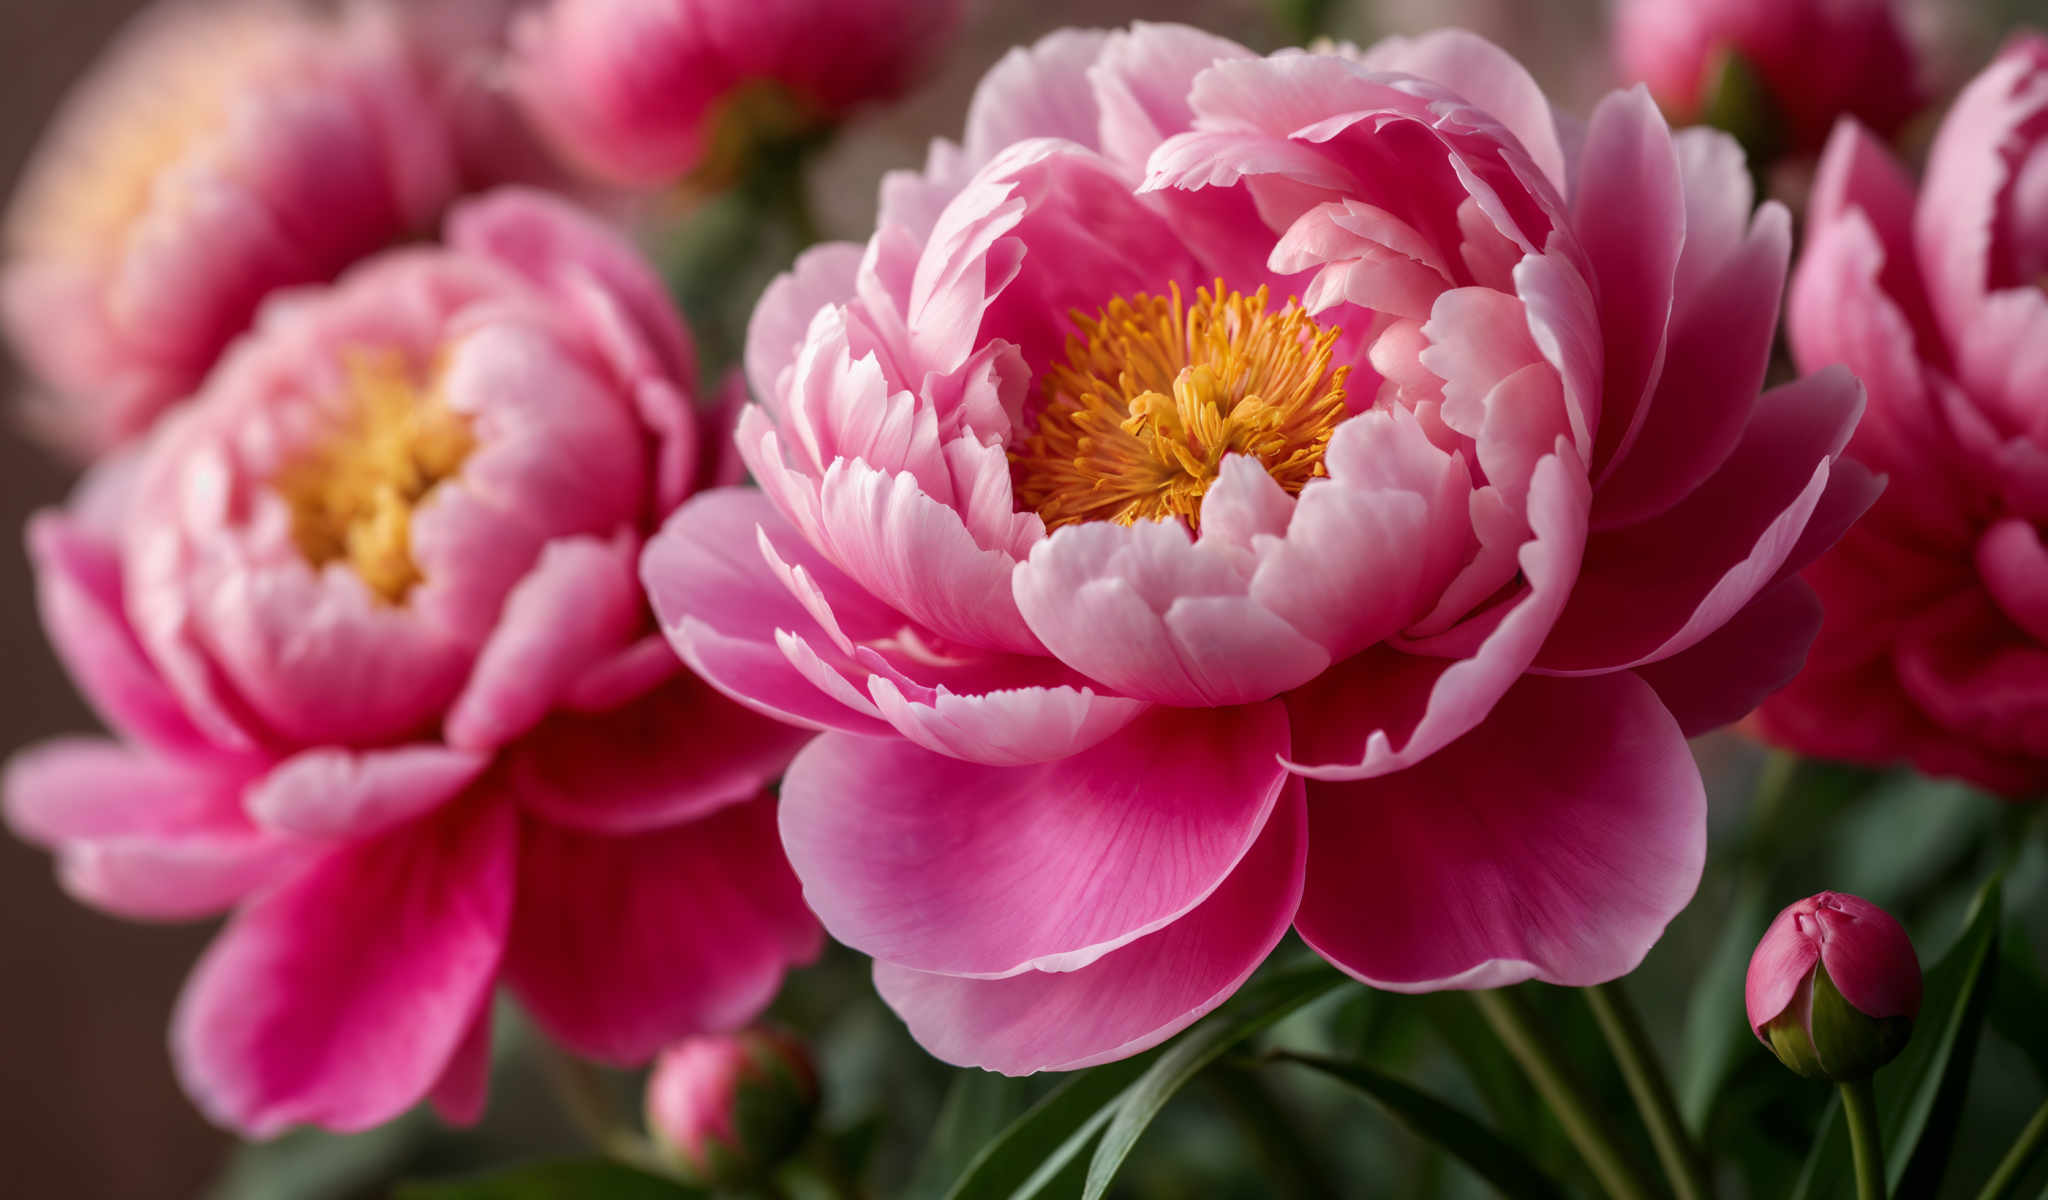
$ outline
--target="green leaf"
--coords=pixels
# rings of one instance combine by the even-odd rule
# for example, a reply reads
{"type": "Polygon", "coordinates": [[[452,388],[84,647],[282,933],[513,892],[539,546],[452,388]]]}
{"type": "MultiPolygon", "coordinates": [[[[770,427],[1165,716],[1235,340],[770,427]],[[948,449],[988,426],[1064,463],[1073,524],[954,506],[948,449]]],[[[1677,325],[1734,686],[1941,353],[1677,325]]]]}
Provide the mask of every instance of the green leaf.
{"type": "Polygon", "coordinates": [[[947,1194],[948,1200],[1017,1200],[1034,1195],[1058,1172],[1058,1167],[1075,1159],[1108,1121],[1118,1098],[1159,1056],[1156,1051],[1072,1075],[984,1146],[947,1194]]]}
{"type": "Polygon", "coordinates": [[[951,1181],[959,1178],[981,1149],[1026,1111],[1040,1088],[1035,1079],[1006,1077],[989,1071],[969,1069],[956,1072],[911,1183],[903,1193],[908,1200],[944,1196],[951,1181]]]}
{"type": "Polygon", "coordinates": [[[1283,1051],[1273,1061],[1292,1063],[1322,1072],[1365,1094],[1393,1119],[1424,1140],[1434,1144],[1465,1165],[1510,1200],[1561,1200],[1563,1190],[1518,1148],[1466,1114],[1397,1079],[1359,1064],[1283,1051]]]}
{"type": "Polygon", "coordinates": [[[612,1161],[600,1159],[579,1159],[537,1163],[455,1180],[414,1182],[400,1185],[393,1193],[394,1200],[562,1200],[571,1196],[578,1200],[694,1200],[705,1193],[612,1161]]]}
{"type": "Polygon", "coordinates": [[[1245,988],[1219,1015],[1206,1021],[1171,1046],[1119,1102],[1090,1163],[1083,1200],[1101,1200],[1140,1136],[1172,1097],[1207,1066],[1251,1036],[1337,987],[1345,977],[1319,961],[1274,974],[1245,988]]]}
{"type": "MultiPolygon", "coordinates": [[[[1935,1196],[1958,1128],[1978,1040],[1987,1015],[1998,953],[2001,900],[1999,879],[1994,877],[1980,892],[1958,942],[1926,974],[1922,1008],[1912,1039],[1897,1061],[1877,1073],[1875,1083],[1891,1194],[1899,1196],[1935,1196]]],[[[1820,1200],[1851,1195],[1847,1133],[1837,1104],[1823,1122],[1795,1192],[1795,1200],[1820,1200]]]]}

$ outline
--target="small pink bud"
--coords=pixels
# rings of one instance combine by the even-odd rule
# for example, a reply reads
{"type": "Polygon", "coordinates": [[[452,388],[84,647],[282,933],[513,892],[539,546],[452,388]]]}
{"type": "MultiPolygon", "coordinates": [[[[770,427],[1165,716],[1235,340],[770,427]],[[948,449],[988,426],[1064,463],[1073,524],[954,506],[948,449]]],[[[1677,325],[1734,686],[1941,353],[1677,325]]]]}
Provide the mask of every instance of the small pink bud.
{"type": "Polygon", "coordinates": [[[1911,941],[1895,919],[1866,900],[1845,893],[1823,892],[1786,907],[1767,929],[1751,960],[1746,981],[1746,1008],[1752,1030],[1788,1067],[1807,1077],[1841,1082],[1863,1079],[1897,1055],[1906,1043],[1921,1002],[1922,976],[1911,941]]]}
{"type": "Polygon", "coordinates": [[[677,1043],[658,1055],[645,1091],[645,1118],[653,1140],[687,1183],[705,1187],[736,1187],[757,1180],[802,1146],[819,1104],[818,1078],[809,1054],[799,1040],[778,1030],[753,1028],[736,1034],[695,1037],[677,1043]]]}

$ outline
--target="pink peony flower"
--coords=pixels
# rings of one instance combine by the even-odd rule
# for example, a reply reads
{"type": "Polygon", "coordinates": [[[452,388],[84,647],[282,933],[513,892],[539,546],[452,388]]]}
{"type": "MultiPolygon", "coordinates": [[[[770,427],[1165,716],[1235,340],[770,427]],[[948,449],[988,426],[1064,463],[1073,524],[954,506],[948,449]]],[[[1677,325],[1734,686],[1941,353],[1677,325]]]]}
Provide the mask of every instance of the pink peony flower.
{"type": "Polygon", "coordinates": [[[1845,363],[1868,384],[1872,410],[1854,442],[1857,456],[1890,475],[1890,489],[1868,518],[1806,575],[1822,596],[1828,618],[1804,674],[1761,714],[1768,737],[1806,753],[1872,764],[1906,759],[1929,773],[1958,776],[2017,797],[2048,788],[2048,557],[2038,529],[2048,514],[2048,437],[2040,418],[2048,317],[2048,37],[2019,39],[1966,89],[1940,130],[1921,189],[1870,133],[1846,122],[1823,155],[1789,310],[1791,344],[1801,365],[1845,363]]]}
{"type": "Polygon", "coordinates": [[[5,811],[18,834],[55,849],[65,887],[94,906],[142,920],[234,914],[189,981],[173,1025],[176,1068],[210,1117],[257,1137],[303,1122],[349,1131],[381,1123],[429,1094],[452,1119],[472,1118],[483,1101],[492,991],[502,980],[553,1037],[591,1058],[636,1062],[680,1035],[747,1022],[820,939],[776,844],[772,800],[764,794],[802,735],[732,704],[683,672],[656,632],[633,579],[642,534],[688,493],[698,472],[691,343],[650,273],[610,233],[540,196],[508,191],[456,210],[443,247],[396,251],[359,267],[329,290],[279,298],[193,401],[165,419],[145,444],[98,467],[67,511],[40,514],[29,529],[44,621],[67,666],[119,736],[32,747],[8,767],[5,811]]]}
{"type": "Polygon", "coordinates": [[[427,229],[463,184],[532,170],[532,142],[521,152],[508,111],[479,84],[472,47],[486,31],[491,0],[443,0],[415,9],[365,0],[330,18],[293,4],[245,0],[216,4],[177,0],[146,11],[70,101],[44,142],[7,216],[0,312],[17,351],[53,393],[33,416],[57,440],[91,453],[145,430],[162,408],[192,391],[267,295],[280,287],[325,280],[358,258],[427,229]]]}
{"type": "Polygon", "coordinates": [[[1862,405],[1857,384],[1837,370],[1759,396],[1788,254],[1788,214],[1769,204],[1753,219],[1740,151],[1720,133],[1672,134],[1642,91],[1612,95],[1573,133],[1505,53],[1463,33],[1384,43],[1363,55],[1286,53],[1265,59],[1192,29],[1142,25],[1120,33],[1061,32],[1002,61],[980,87],[962,145],[938,144],[924,172],[887,178],[873,240],[814,249],[764,295],[749,330],[746,367],[761,402],[740,417],[739,444],[762,490],[716,490],[690,500],[647,547],[641,571],[668,637],[708,681],[763,711],[828,731],[796,758],[782,791],[783,844],[829,932],[875,957],[880,991],[939,1057],[1015,1073],[1100,1063],[1155,1044],[1228,996],[1293,924],[1314,948],[1363,981],[1398,990],[1606,981],[1631,969],[1695,889],[1704,844],[1702,786],[1682,735],[1737,717],[1796,670],[1818,616],[1797,571],[1869,503],[1873,478],[1837,457],[1862,405]]]}
{"type": "Polygon", "coordinates": [[[809,125],[832,121],[862,103],[900,96],[935,57],[958,23],[960,0],[552,0],[546,8],[526,16],[515,31],[514,79],[536,122],[552,135],[561,153],[609,182],[653,187],[672,182],[745,136],[750,123],[809,125]]]}
{"type": "Polygon", "coordinates": [[[1726,54],[1739,55],[1756,73],[1778,109],[1796,149],[1817,150],[1838,116],[1851,115],[1889,137],[1929,100],[1923,55],[1910,33],[1904,0],[1619,0],[1614,45],[1622,75],[1644,81],[1676,122],[1697,120],[1726,54]]]}
{"type": "Polygon", "coordinates": [[[1789,1066],[1807,1076],[1841,1081],[1865,1078],[1903,1049],[1922,1001],[1922,977],[1915,951],[1905,931],[1891,915],[1865,899],[1845,893],[1821,892],[1782,909],[1757,946],[1747,971],[1745,993],[1747,1015],[1754,1034],[1789,1066]]]}

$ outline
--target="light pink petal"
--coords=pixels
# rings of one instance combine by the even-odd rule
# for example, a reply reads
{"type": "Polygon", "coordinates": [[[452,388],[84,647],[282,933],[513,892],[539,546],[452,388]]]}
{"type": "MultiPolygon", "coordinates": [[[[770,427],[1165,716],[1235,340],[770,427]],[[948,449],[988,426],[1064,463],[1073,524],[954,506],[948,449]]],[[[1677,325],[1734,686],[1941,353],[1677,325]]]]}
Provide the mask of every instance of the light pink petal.
{"type": "Polygon", "coordinates": [[[1030,46],[1012,49],[982,78],[968,110],[963,147],[970,167],[979,168],[1007,146],[1032,138],[1060,138],[1095,148],[1099,116],[1095,95],[1087,76],[1111,35],[1099,30],[1059,29],[1030,46]]]}
{"type": "Polygon", "coordinates": [[[242,790],[259,768],[157,756],[114,740],[78,737],[45,741],[18,752],[7,761],[3,783],[5,814],[9,829],[17,836],[46,847],[70,840],[168,833],[210,826],[240,826],[242,790]]]}
{"type": "Polygon", "coordinates": [[[836,939],[912,970],[992,978],[1033,970],[1072,970],[1176,921],[1213,892],[1253,844],[1286,780],[1276,758],[1286,745],[1286,717],[1279,704],[1223,710],[1151,710],[1110,739],[1070,759],[1001,769],[947,758],[902,741],[825,734],[800,753],[783,784],[783,840],[809,901],[836,939]]]}
{"type": "Polygon", "coordinates": [[[1214,62],[1254,57],[1251,51],[1231,41],[1188,26],[1137,22],[1126,32],[1112,33],[1086,73],[1100,109],[1100,145],[1107,156],[1141,169],[1148,156],[1165,138],[1189,128],[1194,116],[1188,95],[1194,78],[1214,62]]]}
{"type": "Polygon", "coordinates": [[[1770,585],[1719,630],[1691,648],[1669,658],[1637,668],[1634,672],[1650,684],[1689,738],[1740,720],[1797,675],[1822,622],[1822,609],[1811,588],[1795,576],[1770,585]]]}
{"type": "Polygon", "coordinates": [[[1369,781],[1310,785],[1307,882],[1296,927],[1308,943],[1347,972],[1376,987],[1410,992],[1503,986],[1532,978],[1571,987],[1606,982],[1632,971],[1698,885],[1705,849],[1705,791],[1681,732],[1647,685],[1629,674],[1589,680],[1526,680],[1504,697],[1487,720],[1449,751],[1397,774],[1369,781]]]}
{"type": "Polygon", "coordinates": [[[1673,284],[1685,232],[1685,199],[1678,159],[1667,125],[1642,87],[1610,95],[1595,109],[1576,165],[1571,221],[1597,279],[1600,326],[1606,343],[1601,423],[1592,465],[1601,474],[1630,447],[1648,411],[1648,393],[1664,362],[1666,330],[1672,312],[1673,284]]]}
{"type": "Polygon", "coordinates": [[[695,496],[674,514],[642,552],[641,577],[657,617],[675,650],[694,672],[727,695],[766,715],[811,728],[878,734],[888,728],[877,716],[862,713],[824,692],[794,664],[777,643],[778,632],[786,630],[830,647],[830,640],[816,618],[771,569],[761,550],[764,534],[792,566],[801,566],[827,598],[852,604],[851,616],[861,620],[884,615],[887,610],[812,549],[758,489],[725,487],[695,496]]]}
{"type": "Polygon", "coordinates": [[[1178,520],[1125,524],[1086,522],[1063,527],[1037,546],[1015,574],[1016,606],[1048,649],[1069,666],[1119,693],[1164,703],[1221,706],[1265,700],[1313,678],[1331,663],[1330,652],[1252,598],[1246,571],[1229,556],[1195,540],[1178,520]]]}
{"type": "Polygon", "coordinates": [[[1732,136],[1715,128],[1699,126],[1674,131],[1673,138],[1684,188],[1686,233],[1674,280],[1674,295],[1681,298],[1694,294],[1751,237],[1755,189],[1742,145],[1732,136]]]}
{"type": "Polygon", "coordinates": [[[244,803],[251,817],[268,829],[310,838],[360,838],[423,814],[460,793],[490,765],[490,755],[431,743],[359,751],[337,746],[310,748],[284,760],[248,789],[244,803]]]}
{"type": "Polygon", "coordinates": [[[542,719],[594,659],[629,642],[642,629],[644,603],[633,572],[639,549],[636,539],[623,534],[607,540],[585,537],[559,539],[548,544],[530,573],[510,592],[495,628],[479,654],[466,685],[445,717],[444,732],[451,746],[486,751],[506,744],[542,719]]]}
{"type": "Polygon", "coordinates": [[[1062,758],[1086,750],[1117,732],[1146,709],[1144,701],[1102,694],[1086,686],[1033,686],[999,689],[981,695],[957,693],[944,686],[908,693],[888,676],[876,675],[869,678],[868,691],[884,719],[907,739],[934,752],[993,766],[1017,766],[1062,758]]]}
{"type": "Polygon", "coordinates": [[[487,1101],[492,1047],[492,1004],[490,995],[486,994],[460,1043],[428,1095],[435,1111],[444,1122],[460,1127],[472,1126],[481,1118],[487,1101]]]}
{"type": "Polygon", "coordinates": [[[1869,474],[1837,460],[1862,409],[1862,387],[1837,367],[1766,393],[1736,450],[1713,477],[1666,513],[1646,523],[1593,535],[1587,544],[1585,567],[1540,661],[1545,670],[1569,672],[1613,669],[1666,658],[1696,643],[1720,626],[1784,570],[1795,569],[1830,544],[1877,494],[1869,474]],[[1838,492],[1835,502],[1822,508],[1828,492],[1838,492]]]}
{"type": "Polygon", "coordinates": [[[1680,502],[1724,462],[1742,437],[1764,381],[1778,325],[1778,301],[1783,292],[1791,245],[1790,215],[1782,206],[1772,203],[1762,208],[1749,234],[1694,290],[1676,294],[1664,365],[1654,387],[1636,441],[1596,491],[1594,527],[1614,527],[1649,518],[1680,502]]]}
{"type": "Polygon", "coordinates": [[[873,968],[877,989],[927,1050],[945,1062],[1020,1075],[1042,1070],[1072,1070],[1124,1058],[1164,1041],[1228,999],[1284,935],[1300,898],[1306,845],[1300,780],[1290,785],[1255,845],[1213,894],[1175,922],[1072,972],[1029,972],[994,981],[923,973],[881,960],[873,968]]]}
{"type": "Polygon", "coordinates": [[[776,845],[774,801],[765,796],[687,824],[630,837],[590,835],[527,820],[521,840],[519,899],[505,965],[507,982],[544,1031],[579,1055],[622,1065],[641,1063],[665,1044],[692,1034],[736,1029],[755,1018],[775,994],[787,969],[812,960],[821,948],[821,936],[776,845]]]}
{"type": "Polygon", "coordinates": [[[1460,29],[1445,29],[1413,38],[1387,38],[1372,46],[1361,60],[1371,69],[1404,72],[1438,83],[1498,121],[1520,141],[1522,147],[1560,195],[1566,187],[1565,155],[1558,131],[1556,118],[1542,90],[1517,59],[1486,39],[1460,29]]]}
{"type": "Polygon", "coordinates": [[[597,713],[556,713],[506,751],[503,762],[508,789],[530,813],[577,831],[622,835],[657,829],[694,819],[754,796],[781,771],[811,733],[760,715],[728,699],[694,677],[683,673],[663,686],[621,706],[597,713]]]}
{"type": "Polygon", "coordinates": [[[1561,441],[1559,453],[1537,465],[1529,491],[1529,520],[1533,534],[1515,555],[1528,589],[1494,611],[1494,622],[1471,653],[1457,658],[1422,657],[1378,647],[1345,661],[1287,698],[1294,734],[1290,768],[1314,780],[1365,779],[1397,771],[1426,759],[1478,724],[1530,665],[1567,599],[1581,563],[1589,493],[1583,470],[1561,441]]]}
{"type": "Polygon", "coordinates": [[[789,271],[773,280],[754,307],[746,330],[745,375],[755,394],[771,405],[784,393],[783,373],[793,365],[814,317],[823,308],[848,301],[854,295],[855,281],[863,250],[854,243],[823,243],[801,253],[789,271]]]}
{"type": "Polygon", "coordinates": [[[242,909],[201,959],[180,1001],[173,1023],[172,1050],[181,1081],[209,1118],[253,1137],[269,1137],[299,1123],[352,1133],[389,1121],[426,1096],[464,1040],[497,971],[512,903],[515,853],[513,812],[501,804],[457,807],[337,853],[292,882],[242,909]]]}

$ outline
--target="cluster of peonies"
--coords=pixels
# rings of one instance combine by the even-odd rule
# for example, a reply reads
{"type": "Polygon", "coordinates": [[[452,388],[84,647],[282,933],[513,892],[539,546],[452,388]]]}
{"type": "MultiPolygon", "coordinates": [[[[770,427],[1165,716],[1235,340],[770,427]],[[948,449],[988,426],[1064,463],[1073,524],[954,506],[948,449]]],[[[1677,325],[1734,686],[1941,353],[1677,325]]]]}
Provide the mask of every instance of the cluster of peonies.
{"type": "MultiPolygon", "coordinates": [[[[662,283],[617,230],[576,206],[561,158],[615,186],[675,183],[770,105],[809,124],[901,90],[953,26],[957,4],[562,0],[517,14],[490,0],[406,9],[360,0],[330,18],[279,5],[170,10],[141,26],[71,112],[13,214],[4,286],[13,337],[51,390],[46,423],[102,455],[71,503],[29,530],[47,633],[115,735],[34,747],[7,769],[6,815],[85,901],[143,919],[234,914],[195,972],[173,1023],[178,1069],[209,1115],[244,1132],[372,1126],[426,1097],[460,1121],[483,1103],[492,996],[501,984],[566,1048],[606,1062],[641,1062],[678,1037],[746,1025],[827,932],[874,958],[877,989],[937,1057],[1013,1073],[1102,1063],[1156,1044],[1226,999],[1290,929],[1351,976],[1395,991],[1608,981],[1631,970],[1694,892],[1705,848],[1705,792],[1684,738],[1741,717],[1797,673],[1822,618],[1806,569],[1848,623],[1772,722],[1835,754],[1909,745],[1924,764],[1958,769],[1949,728],[2012,716],[1969,760],[2030,780],[2033,670],[2036,434],[2017,401],[2048,310],[2048,69],[2027,43],[1981,80],[1933,166],[1934,203],[1967,217],[1912,230],[1911,187],[1866,136],[1837,137],[1792,315],[1806,378],[1764,390],[1792,244],[1788,212],[1755,202],[1740,148],[1719,132],[1671,129],[1643,88],[1610,94],[1583,123],[1562,115],[1506,52],[1463,33],[1267,56],[1177,25],[1055,34],[1000,61],[976,92],[961,141],[884,180],[874,236],[810,249],[758,302],[739,383],[709,390],[662,283]],[[1949,555],[1938,593],[1870,617],[1848,573],[1949,555]],[[1811,566],[1878,497],[1878,478],[1844,455],[1865,400],[1839,358],[1873,377],[1883,415],[1856,443],[1902,482],[1847,552],[1811,566]],[[1939,430],[1951,458],[1891,462],[1939,430]]],[[[693,1126],[681,1084],[656,1124],[693,1126]]]]}

